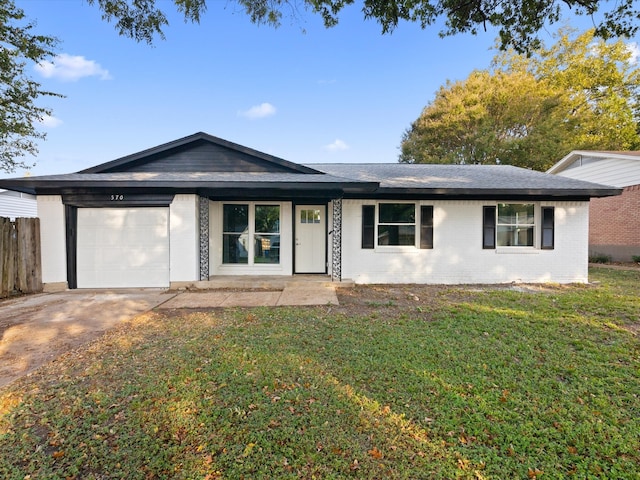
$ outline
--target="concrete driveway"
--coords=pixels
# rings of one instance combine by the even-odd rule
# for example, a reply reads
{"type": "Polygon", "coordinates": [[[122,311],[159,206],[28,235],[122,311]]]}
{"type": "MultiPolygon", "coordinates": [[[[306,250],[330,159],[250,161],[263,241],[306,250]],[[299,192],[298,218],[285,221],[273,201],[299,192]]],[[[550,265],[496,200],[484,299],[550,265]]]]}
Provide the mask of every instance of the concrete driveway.
{"type": "Polygon", "coordinates": [[[155,307],[172,298],[175,294],[160,289],[128,290],[118,291],[95,291],[77,290],[47,294],[40,294],[0,301],[0,388],[62,354],[90,341],[121,322],[130,319],[155,307]]]}
{"type": "MultiPolygon", "coordinates": [[[[34,370],[45,363],[94,339],[119,323],[133,318],[156,307],[165,309],[270,306],[293,305],[317,305],[338,304],[335,287],[329,283],[302,276],[295,281],[282,281],[271,292],[259,288],[246,291],[240,289],[257,285],[256,279],[244,277],[241,284],[234,285],[233,279],[224,279],[224,287],[237,286],[239,290],[168,291],[161,289],[73,290],[55,293],[33,295],[0,301],[0,388],[18,378],[34,370]]],[[[275,285],[272,280],[267,285],[275,285]]]]}

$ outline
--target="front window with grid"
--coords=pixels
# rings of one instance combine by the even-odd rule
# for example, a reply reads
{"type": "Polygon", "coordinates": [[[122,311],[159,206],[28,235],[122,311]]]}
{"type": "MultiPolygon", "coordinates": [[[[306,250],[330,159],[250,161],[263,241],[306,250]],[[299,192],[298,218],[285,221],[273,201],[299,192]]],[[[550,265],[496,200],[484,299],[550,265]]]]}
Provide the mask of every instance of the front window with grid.
{"type": "Polygon", "coordinates": [[[497,242],[497,246],[526,246],[530,247],[534,246],[534,231],[535,227],[534,208],[534,204],[497,204],[497,222],[496,226],[497,242]]]}
{"type": "Polygon", "coordinates": [[[416,220],[415,203],[380,203],[378,210],[378,226],[377,245],[382,246],[392,245],[395,246],[415,246],[415,242],[416,220]]]}
{"type": "Polygon", "coordinates": [[[245,204],[223,204],[223,264],[280,264],[280,205],[245,204]]]}

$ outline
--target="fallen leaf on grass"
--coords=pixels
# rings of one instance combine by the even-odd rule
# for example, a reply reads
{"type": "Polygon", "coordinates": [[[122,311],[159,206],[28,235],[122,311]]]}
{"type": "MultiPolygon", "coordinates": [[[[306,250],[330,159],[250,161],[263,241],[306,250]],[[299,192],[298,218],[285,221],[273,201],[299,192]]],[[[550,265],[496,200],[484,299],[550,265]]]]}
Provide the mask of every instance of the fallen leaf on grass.
{"type": "Polygon", "coordinates": [[[539,476],[543,475],[544,472],[536,468],[534,469],[529,468],[527,473],[528,477],[532,479],[536,479],[539,476]]]}
{"type": "Polygon", "coordinates": [[[65,453],[63,450],[59,450],[61,451],[54,451],[52,455],[54,459],[58,459],[64,457],[65,453]]]}
{"type": "Polygon", "coordinates": [[[245,458],[249,456],[256,445],[255,443],[249,443],[245,448],[243,452],[242,457],[245,458]]]}
{"type": "Polygon", "coordinates": [[[383,458],[383,454],[382,453],[377,447],[373,447],[372,449],[368,451],[369,455],[374,458],[376,459],[380,459],[383,458]]]}

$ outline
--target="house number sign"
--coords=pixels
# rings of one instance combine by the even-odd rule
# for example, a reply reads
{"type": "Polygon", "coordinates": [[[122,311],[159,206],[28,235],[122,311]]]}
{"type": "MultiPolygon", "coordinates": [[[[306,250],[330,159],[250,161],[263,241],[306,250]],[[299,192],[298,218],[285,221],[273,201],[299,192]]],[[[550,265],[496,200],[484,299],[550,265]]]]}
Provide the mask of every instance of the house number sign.
{"type": "Polygon", "coordinates": [[[124,195],[120,194],[114,194],[110,195],[110,200],[113,201],[123,201],[124,199],[124,195]]]}

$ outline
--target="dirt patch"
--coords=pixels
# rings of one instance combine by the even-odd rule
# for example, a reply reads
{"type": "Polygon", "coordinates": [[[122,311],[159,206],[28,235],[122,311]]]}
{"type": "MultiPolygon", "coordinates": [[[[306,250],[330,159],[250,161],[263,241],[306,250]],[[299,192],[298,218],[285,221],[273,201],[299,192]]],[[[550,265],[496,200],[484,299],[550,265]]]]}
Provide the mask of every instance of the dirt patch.
{"type": "Polygon", "coordinates": [[[117,324],[129,320],[172,297],[159,290],[115,292],[105,291],[76,291],[48,294],[40,294],[23,297],[0,300],[0,387],[34,370],[45,363],[96,338],[117,324]]]}

